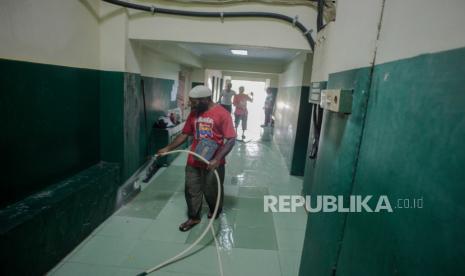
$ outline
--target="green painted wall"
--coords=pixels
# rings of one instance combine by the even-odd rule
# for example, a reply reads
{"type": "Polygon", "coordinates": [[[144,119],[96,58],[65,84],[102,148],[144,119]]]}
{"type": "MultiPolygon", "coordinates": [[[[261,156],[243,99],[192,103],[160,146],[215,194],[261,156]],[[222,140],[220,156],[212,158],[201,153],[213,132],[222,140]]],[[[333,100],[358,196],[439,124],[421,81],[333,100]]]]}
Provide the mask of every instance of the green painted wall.
{"type": "Polygon", "coordinates": [[[141,78],[139,74],[125,73],[124,78],[124,105],[123,110],[124,142],[124,147],[123,178],[125,179],[129,177],[147,160],[147,140],[146,127],[144,113],[144,99],[141,88],[141,78]]]}
{"type": "Polygon", "coordinates": [[[176,108],[177,104],[176,101],[171,101],[171,93],[175,81],[168,79],[156,78],[143,76],[144,85],[146,101],[146,106],[148,130],[147,137],[149,143],[148,147],[150,154],[154,154],[159,147],[153,143],[158,142],[154,135],[153,126],[154,123],[157,122],[159,117],[167,113],[168,110],[172,108],[176,108]]]}
{"type": "MultiPolygon", "coordinates": [[[[309,195],[312,187],[316,163],[316,159],[311,159],[309,158],[312,148],[315,130],[314,131],[313,122],[311,118],[310,120],[310,126],[308,136],[308,142],[306,155],[305,164],[303,183],[302,191],[304,195],[309,195]]],[[[316,106],[312,106],[310,112],[311,117],[312,115],[312,110],[316,106]]]]}
{"type": "Polygon", "coordinates": [[[328,88],[354,88],[353,113],[348,116],[325,111],[320,149],[310,195],[332,194],[337,195],[388,195],[394,208],[398,198],[424,198],[424,209],[395,209],[393,213],[370,214],[366,213],[321,213],[309,215],[300,271],[301,275],[464,275],[465,267],[462,260],[465,255],[465,245],[462,232],[465,227],[465,217],[463,196],[465,192],[465,173],[463,169],[465,162],[465,152],[462,140],[465,135],[465,96],[464,92],[465,49],[436,53],[375,66],[371,86],[368,90],[370,75],[368,67],[329,75],[328,88]]]}
{"type": "Polygon", "coordinates": [[[0,59],[0,117],[2,128],[0,139],[0,161],[2,165],[0,192],[0,207],[12,203],[38,191],[55,182],[59,181],[96,163],[100,160],[99,147],[99,120],[95,120],[99,115],[99,71],[0,59]]]}
{"type": "Polygon", "coordinates": [[[167,110],[177,105],[175,101],[170,101],[171,92],[175,80],[148,77],[133,73],[115,72],[101,72],[101,146],[102,160],[110,162],[116,162],[121,164],[122,170],[121,178],[123,182],[133,174],[147,159],[147,154],[154,154],[154,148],[152,136],[152,127],[161,115],[165,114],[167,110]],[[145,106],[146,118],[144,112],[144,95],[145,97],[145,106]]]}
{"type": "Polygon", "coordinates": [[[124,92],[124,73],[118,72],[100,71],[100,118],[100,154],[101,160],[123,164],[124,154],[124,140],[123,131],[124,125],[123,116],[124,100],[123,96],[124,92]]]}
{"type": "Polygon", "coordinates": [[[176,101],[171,101],[171,92],[174,84],[174,80],[158,78],[149,77],[143,76],[145,92],[146,93],[147,111],[148,119],[152,124],[158,120],[158,117],[164,115],[168,109],[176,107],[176,101]]]}
{"type": "Polygon", "coordinates": [[[10,264],[2,269],[3,274],[41,274],[46,272],[88,235],[92,230],[115,210],[118,187],[146,160],[147,153],[152,154],[156,142],[151,139],[153,123],[169,109],[176,106],[176,101],[170,101],[174,80],[150,78],[130,73],[92,70],[6,60],[0,60],[1,77],[0,112],[3,129],[0,137],[2,169],[1,207],[9,206],[0,210],[0,242],[1,246],[0,256],[10,264]],[[144,79],[144,90],[142,90],[142,79],[144,79]],[[143,111],[147,110],[147,120],[143,111]]]}
{"type": "Polygon", "coordinates": [[[424,209],[397,209],[391,214],[382,213],[377,215],[361,214],[349,214],[337,270],[339,275],[459,275],[465,275],[465,244],[463,234],[465,227],[465,170],[465,90],[465,48],[456,50],[425,55],[380,65],[375,67],[366,123],[353,190],[353,194],[386,194],[395,202],[397,198],[424,198],[424,209]]]}
{"type": "MultiPolygon", "coordinates": [[[[310,113],[311,118],[310,119],[310,124],[308,136],[308,143],[305,164],[303,184],[302,191],[303,195],[309,195],[312,188],[315,170],[316,164],[316,158],[311,159],[309,158],[311,154],[313,149],[313,144],[315,139],[316,133],[315,123],[313,120],[313,111],[315,108],[318,112],[319,116],[323,116],[323,109],[317,104],[312,103],[310,113]]],[[[311,84],[310,92],[313,90],[317,90],[321,92],[321,90],[326,88],[327,82],[323,81],[321,82],[315,82],[311,84]]],[[[309,93],[309,98],[311,97],[309,93]]],[[[318,120],[318,117],[315,119],[318,120]]],[[[318,148],[317,151],[318,154],[318,148]]]]}
{"type": "Polygon", "coordinates": [[[279,89],[276,100],[275,123],[274,139],[286,161],[288,167],[291,174],[303,176],[304,173],[305,161],[305,155],[307,150],[308,134],[310,123],[310,116],[311,106],[308,102],[309,87],[284,87],[279,89]]]}
{"type": "Polygon", "coordinates": [[[118,103],[118,97],[113,97],[113,93],[118,93],[122,84],[118,73],[102,72],[95,70],[7,60],[0,60],[1,75],[0,80],[0,114],[2,122],[2,134],[0,138],[2,171],[0,222],[0,257],[7,264],[0,269],[2,275],[35,275],[44,274],[75,247],[96,227],[114,211],[117,188],[120,184],[120,168],[118,164],[99,162],[104,155],[107,160],[118,158],[118,131],[121,127],[122,116],[113,117],[111,121],[100,120],[102,114],[107,114],[105,109],[112,110],[118,103]],[[102,107],[102,98],[106,99],[102,107]]]}
{"type": "Polygon", "coordinates": [[[292,157],[291,168],[291,174],[294,175],[303,176],[305,168],[307,148],[308,144],[308,135],[310,128],[311,109],[311,105],[308,101],[309,91],[309,87],[301,87],[301,94],[299,104],[299,110],[298,117],[296,135],[295,133],[294,152],[292,157]]]}
{"type": "MultiPolygon", "coordinates": [[[[328,89],[335,88],[353,89],[354,98],[352,115],[345,115],[324,110],[318,155],[313,174],[313,182],[309,195],[341,195],[348,196],[351,192],[352,182],[358,148],[362,132],[363,119],[365,114],[370,70],[366,68],[331,74],[327,84],[328,89]]],[[[345,213],[317,213],[309,215],[300,270],[300,275],[332,275],[332,270],[335,265],[344,227],[345,213]]]]}

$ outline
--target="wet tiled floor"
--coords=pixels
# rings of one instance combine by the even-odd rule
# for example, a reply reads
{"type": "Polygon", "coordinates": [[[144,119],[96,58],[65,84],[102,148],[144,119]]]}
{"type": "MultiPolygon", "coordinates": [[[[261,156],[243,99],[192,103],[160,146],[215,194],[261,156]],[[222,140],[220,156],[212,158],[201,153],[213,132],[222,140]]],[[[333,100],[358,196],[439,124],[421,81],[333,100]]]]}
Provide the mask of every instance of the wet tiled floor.
{"type": "MultiPolygon", "coordinates": [[[[251,141],[247,143],[238,143],[228,157],[228,163],[226,168],[224,212],[214,224],[219,244],[225,276],[240,275],[280,275],[287,276],[298,275],[298,270],[306,223],[306,214],[302,209],[294,213],[263,213],[263,195],[300,195],[302,180],[289,174],[282,157],[274,145],[251,141]]],[[[135,275],[157,265],[181,251],[198,238],[208,222],[206,215],[208,211],[204,206],[202,222],[188,232],[183,233],[178,230],[178,225],[186,219],[186,207],[183,190],[186,155],[182,155],[175,160],[170,167],[161,169],[138,196],[108,219],[48,274],[53,275],[135,275]]],[[[209,232],[189,256],[152,274],[177,276],[188,275],[219,275],[215,245],[211,234],[209,232]]]]}

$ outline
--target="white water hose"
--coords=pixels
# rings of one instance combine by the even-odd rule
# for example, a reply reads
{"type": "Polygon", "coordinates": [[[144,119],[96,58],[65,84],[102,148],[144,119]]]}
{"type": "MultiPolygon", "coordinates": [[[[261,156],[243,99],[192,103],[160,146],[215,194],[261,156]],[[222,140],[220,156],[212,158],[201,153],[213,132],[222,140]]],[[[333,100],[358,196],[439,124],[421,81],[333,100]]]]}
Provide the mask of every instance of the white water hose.
{"type": "MultiPolygon", "coordinates": [[[[218,173],[215,168],[214,172],[217,180],[218,189],[216,202],[213,214],[211,219],[207,226],[198,239],[194,241],[191,245],[173,257],[163,262],[158,265],[143,272],[136,276],[140,276],[147,275],[162,268],[163,267],[168,265],[177,261],[182,257],[201,241],[206,234],[210,228],[215,242],[217,253],[219,268],[220,275],[224,276],[220,254],[219,246],[216,237],[214,228],[213,223],[216,217],[219,207],[221,192],[221,182],[218,173]]],[[[208,165],[210,162],[200,155],[194,152],[187,150],[174,150],[163,154],[161,156],[184,152],[193,155],[208,165]]],[[[155,155],[155,159],[156,157],[159,155],[155,155]]]]}

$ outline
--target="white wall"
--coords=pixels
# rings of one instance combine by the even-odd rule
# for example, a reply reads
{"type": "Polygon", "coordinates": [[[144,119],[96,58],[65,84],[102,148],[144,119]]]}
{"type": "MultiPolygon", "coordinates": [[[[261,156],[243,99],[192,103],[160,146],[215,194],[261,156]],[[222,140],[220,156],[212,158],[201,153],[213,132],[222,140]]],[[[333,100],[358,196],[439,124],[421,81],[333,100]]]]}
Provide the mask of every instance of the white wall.
{"type": "Polygon", "coordinates": [[[100,3],[100,13],[99,17],[100,23],[99,27],[100,35],[100,69],[108,71],[125,71],[126,63],[126,46],[127,41],[126,37],[127,29],[127,16],[125,10],[111,5],[107,5],[100,3]]]}
{"type": "Polygon", "coordinates": [[[373,59],[382,7],[382,0],[359,0],[355,1],[338,1],[337,5],[336,18],[335,24],[329,35],[330,44],[330,48],[328,69],[329,73],[339,72],[351,69],[371,66],[373,59]]]}
{"type": "Polygon", "coordinates": [[[222,78],[223,76],[222,71],[218,70],[210,69],[206,69],[205,72],[204,85],[209,86],[207,87],[212,88],[211,86],[212,82],[211,80],[213,76],[214,76],[218,78],[222,78]]]}
{"type": "MultiPolygon", "coordinates": [[[[174,49],[170,50],[162,44],[159,48],[152,46],[158,49],[153,49],[142,41],[128,39],[128,10],[101,2],[100,13],[100,70],[137,73],[149,77],[178,80],[181,64],[173,61],[174,57],[181,52],[174,49]],[[154,50],[161,50],[163,53],[159,53],[154,50]],[[164,53],[168,51],[168,54],[164,53]]],[[[178,59],[186,59],[189,57],[185,55],[179,55],[178,59]]],[[[192,62],[193,58],[188,61],[192,62]]]]}
{"type": "MultiPolygon", "coordinates": [[[[271,19],[259,18],[246,18],[226,19],[223,24],[219,19],[185,17],[157,14],[153,16],[149,13],[130,11],[129,38],[134,39],[141,39],[175,41],[183,41],[209,43],[231,44],[253,46],[258,46],[297,49],[310,49],[309,44],[301,33],[289,23],[271,19]]],[[[276,6],[253,3],[221,6],[217,5],[186,6],[173,3],[168,5],[167,1],[160,3],[155,2],[155,6],[169,8],[193,11],[210,11],[214,12],[241,11],[250,11],[271,12],[285,14],[291,17],[297,17],[306,27],[315,29],[316,19],[316,10],[307,6],[276,6]]]]}
{"type": "Polygon", "coordinates": [[[377,57],[376,62],[377,64],[410,57],[426,53],[431,53],[458,48],[465,47],[465,1],[461,0],[446,0],[442,1],[426,0],[411,0],[407,1],[397,0],[387,0],[385,6],[381,32],[377,57]]]}
{"type": "Polygon", "coordinates": [[[98,15],[99,5],[97,0],[40,0],[2,0],[0,4],[0,58],[83,68],[99,69],[99,34],[98,15]]]}
{"type": "MultiPolygon", "coordinates": [[[[97,0],[2,0],[0,7],[0,57],[2,58],[86,68],[99,69],[109,71],[124,71],[138,73],[142,72],[140,44],[128,38],[132,37],[162,40],[169,39],[175,41],[196,41],[206,43],[229,43],[255,46],[280,47],[295,49],[309,49],[307,42],[300,33],[289,24],[267,19],[228,19],[224,24],[217,20],[213,20],[162,15],[151,16],[131,11],[97,0]],[[136,35],[139,31],[141,36],[136,35]]],[[[173,76],[174,63],[183,64],[193,67],[199,67],[223,70],[239,66],[239,69],[275,73],[284,71],[283,66],[274,64],[240,64],[236,62],[227,62],[222,65],[214,61],[204,65],[200,58],[183,54],[181,50],[167,49],[172,51],[172,58],[167,55],[159,66],[167,65],[167,72],[157,72],[145,65],[145,70],[154,75],[173,76]],[[168,61],[174,57],[181,58],[182,62],[168,61]]],[[[316,15],[314,9],[306,6],[275,6],[259,4],[245,4],[221,6],[211,6],[205,5],[192,7],[188,5],[170,4],[163,3],[167,7],[194,10],[216,11],[220,9],[224,11],[267,11],[287,14],[291,16],[298,15],[300,20],[309,28],[314,25],[316,15]]]]}
{"type": "Polygon", "coordinates": [[[338,1],[335,22],[331,22],[321,31],[317,35],[312,76],[312,81],[327,81],[329,74],[353,69],[371,66],[374,56],[378,31],[378,26],[380,19],[382,7],[382,0],[359,0],[355,1],[338,1]]]}
{"type": "Polygon", "coordinates": [[[126,72],[136,73],[141,74],[142,72],[142,62],[144,61],[143,52],[143,46],[139,43],[136,41],[126,40],[126,47],[125,45],[126,53],[125,66],[126,72]]]}
{"type": "Polygon", "coordinates": [[[306,60],[304,64],[303,70],[303,74],[302,85],[305,86],[309,86],[311,85],[311,81],[313,64],[313,55],[312,53],[308,53],[306,56],[306,60]]]}
{"type": "Polygon", "coordinates": [[[312,82],[316,82],[327,81],[329,76],[330,50],[331,46],[330,45],[331,41],[328,39],[330,33],[334,27],[334,22],[330,22],[330,23],[326,25],[324,29],[319,31],[316,38],[315,49],[313,57],[313,61],[312,72],[311,76],[312,82]]]}
{"type": "Polygon", "coordinates": [[[277,87],[279,79],[279,75],[277,74],[269,74],[251,73],[247,72],[247,73],[243,72],[227,71],[223,71],[223,75],[226,76],[230,76],[232,80],[238,80],[257,81],[266,82],[267,79],[269,79],[271,83],[275,85],[274,87],[277,87]]]}
{"type": "Polygon", "coordinates": [[[220,70],[229,71],[233,70],[234,71],[250,72],[273,73],[282,73],[285,69],[281,63],[271,62],[252,62],[242,61],[238,58],[235,60],[205,60],[204,64],[206,68],[210,68],[220,70]]]}
{"type": "Polygon", "coordinates": [[[465,19],[463,15],[465,11],[465,1],[459,0],[436,1],[432,0],[386,0],[384,8],[379,37],[377,42],[378,26],[381,16],[382,0],[358,0],[357,2],[347,1],[338,1],[336,21],[330,24],[318,36],[315,52],[312,81],[320,81],[327,80],[328,74],[358,68],[371,66],[376,48],[376,64],[407,58],[422,54],[436,52],[465,47],[465,37],[464,33],[465,19]]]}
{"type": "Polygon", "coordinates": [[[203,83],[205,80],[205,70],[202,68],[194,68],[193,72],[192,70],[191,78],[192,82],[198,82],[203,83]]]}
{"type": "Polygon", "coordinates": [[[279,87],[279,77],[276,79],[270,79],[270,82],[266,84],[270,87],[277,88],[279,87]]]}
{"type": "Polygon", "coordinates": [[[164,56],[166,60],[167,60],[187,66],[192,67],[201,68],[203,67],[203,63],[202,59],[189,51],[177,45],[176,43],[160,41],[139,41],[145,46],[150,49],[164,56]]]}
{"type": "Polygon", "coordinates": [[[144,76],[167,79],[178,80],[179,75],[179,71],[182,69],[180,64],[171,62],[172,61],[167,60],[161,55],[152,51],[145,47],[142,47],[142,51],[140,56],[141,58],[141,74],[144,76]]]}
{"type": "MultiPolygon", "coordinates": [[[[279,87],[289,87],[302,86],[304,83],[304,71],[307,65],[306,66],[307,61],[311,63],[311,57],[307,59],[307,53],[304,52],[297,55],[286,67],[285,71],[279,75],[279,87]]],[[[309,83],[310,78],[306,77],[306,81],[309,83]]]]}

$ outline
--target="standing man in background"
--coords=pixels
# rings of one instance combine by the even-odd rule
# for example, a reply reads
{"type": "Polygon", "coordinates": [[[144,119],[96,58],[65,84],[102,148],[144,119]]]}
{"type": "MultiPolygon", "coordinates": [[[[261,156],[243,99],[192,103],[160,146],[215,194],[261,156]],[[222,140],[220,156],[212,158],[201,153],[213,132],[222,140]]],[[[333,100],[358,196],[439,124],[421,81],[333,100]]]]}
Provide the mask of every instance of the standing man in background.
{"type": "Polygon", "coordinates": [[[253,92],[251,92],[251,97],[250,97],[246,94],[244,94],[244,87],[242,86],[240,87],[239,88],[239,94],[234,96],[234,100],[233,103],[235,107],[235,113],[234,111],[235,121],[235,125],[236,133],[240,122],[242,121],[242,140],[246,139],[245,138],[245,132],[247,128],[247,120],[248,116],[247,103],[248,101],[253,102],[253,92]]]}
{"type": "Polygon", "coordinates": [[[265,121],[263,125],[260,126],[264,127],[271,126],[271,117],[273,110],[273,102],[274,104],[272,92],[270,87],[269,86],[266,90],[267,95],[265,100],[264,107],[265,117],[265,121]]]}
{"type": "Polygon", "coordinates": [[[221,192],[217,218],[221,212],[222,208],[224,193],[223,185],[225,173],[225,157],[231,150],[235,143],[236,133],[233,127],[232,119],[229,113],[219,105],[215,104],[212,99],[212,91],[206,86],[199,85],[193,88],[189,93],[189,98],[191,107],[191,111],[186,121],[181,134],[170,144],[158,151],[158,154],[162,155],[173,150],[185,142],[189,136],[193,136],[193,142],[190,150],[195,152],[211,162],[208,165],[189,154],[185,171],[185,196],[188,212],[188,219],[179,226],[179,230],[184,232],[189,230],[200,222],[201,218],[201,208],[204,195],[210,211],[207,217],[212,218],[216,202],[218,190],[217,181],[214,172],[215,168],[220,176],[221,192]]]}
{"type": "Polygon", "coordinates": [[[230,80],[227,80],[226,83],[226,87],[225,89],[221,91],[219,101],[222,106],[230,113],[232,112],[232,97],[236,95],[236,93],[235,91],[231,89],[232,85],[230,80]]]}

